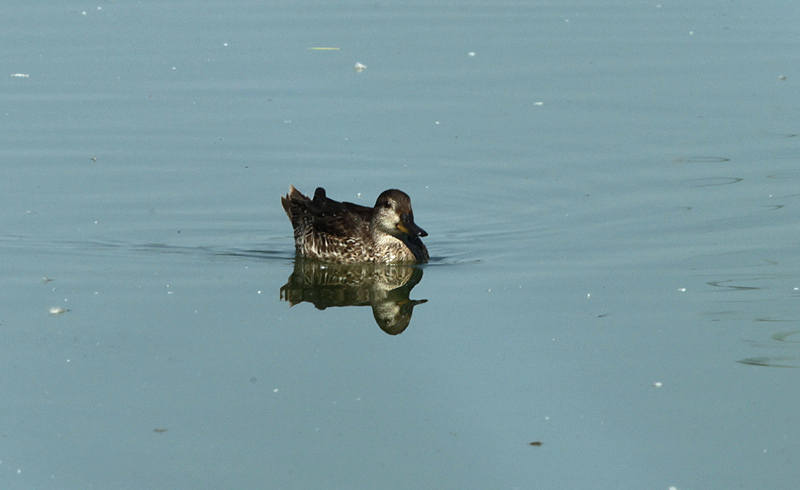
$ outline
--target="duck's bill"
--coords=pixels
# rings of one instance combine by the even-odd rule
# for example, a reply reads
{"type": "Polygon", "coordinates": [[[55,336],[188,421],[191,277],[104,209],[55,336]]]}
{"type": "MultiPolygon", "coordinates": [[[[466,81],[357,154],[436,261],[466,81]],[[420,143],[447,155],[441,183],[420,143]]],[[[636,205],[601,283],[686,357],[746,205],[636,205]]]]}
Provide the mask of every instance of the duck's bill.
{"type": "Polygon", "coordinates": [[[396,226],[399,230],[411,236],[419,236],[423,237],[427,236],[427,232],[418,226],[414,223],[413,218],[407,215],[403,215],[401,218],[401,222],[396,226]]]}

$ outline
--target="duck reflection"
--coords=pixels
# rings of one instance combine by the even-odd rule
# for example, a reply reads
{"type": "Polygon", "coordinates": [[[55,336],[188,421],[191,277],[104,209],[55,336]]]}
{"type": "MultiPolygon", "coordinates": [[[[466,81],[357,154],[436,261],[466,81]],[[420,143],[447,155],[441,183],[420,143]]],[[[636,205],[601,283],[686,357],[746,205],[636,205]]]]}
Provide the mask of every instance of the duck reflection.
{"type": "Polygon", "coordinates": [[[410,323],[414,306],[428,301],[409,299],[410,291],[422,280],[423,270],[412,265],[390,264],[367,264],[351,265],[322,263],[298,257],[295,262],[294,270],[287,282],[280,290],[280,297],[292,306],[305,301],[322,310],[328,307],[361,306],[371,306],[375,320],[381,329],[392,336],[402,333],[410,323]]]}

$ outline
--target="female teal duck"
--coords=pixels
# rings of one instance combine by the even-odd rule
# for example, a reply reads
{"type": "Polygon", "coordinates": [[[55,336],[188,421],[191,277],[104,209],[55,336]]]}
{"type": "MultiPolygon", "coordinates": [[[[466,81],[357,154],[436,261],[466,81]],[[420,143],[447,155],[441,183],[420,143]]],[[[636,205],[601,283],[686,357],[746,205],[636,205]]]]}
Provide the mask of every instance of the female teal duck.
{"type": "Polygon", "coordinates": [[[346,264],[377,262],[381,263],[400,262],[425,262],[430,258],[427,249],[419,237],[428,236],[426,232],[415,224],[409,196],[400,190],[390,188],[379,195],[374,208],[328,199],[323,188],[317,188],[312,200],[290,185],[290,192],[281,198],[281,203],[293,226],[296,252],[306,257],[328,262],[346,264]]]}

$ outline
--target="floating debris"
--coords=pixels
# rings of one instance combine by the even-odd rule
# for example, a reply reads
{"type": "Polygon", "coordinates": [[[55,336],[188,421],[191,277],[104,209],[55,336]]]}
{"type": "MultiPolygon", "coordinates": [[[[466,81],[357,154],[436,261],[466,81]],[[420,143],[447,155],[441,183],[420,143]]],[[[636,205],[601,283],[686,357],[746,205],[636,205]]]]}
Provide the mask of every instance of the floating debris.
{"type": "Polygon", "coordinates": [[[64,313],[70,311],[70,310],[59,307],[51,307],[48,312],[52,315],[59,315],[64,313]]]}
{"type": "Polygon", "coordinates": [[[533,441],[529,443],[530,446],[534,446],[539,447],[537,446],[541,446],[544,444],[540,441],[533,441]]]}
{"type": "Polygon", "coordinates": [[[29,78],[30,76],[29,74],[19,73],[15,73],[10,75],[11,77],[24,78],[29,78]]]}
{"type": "Polygon", "coordinates": [[[361,72],[365,70],[368,67],[359,62],[356,62],[354,66],[354,70],[357,72],[361,72]]]}

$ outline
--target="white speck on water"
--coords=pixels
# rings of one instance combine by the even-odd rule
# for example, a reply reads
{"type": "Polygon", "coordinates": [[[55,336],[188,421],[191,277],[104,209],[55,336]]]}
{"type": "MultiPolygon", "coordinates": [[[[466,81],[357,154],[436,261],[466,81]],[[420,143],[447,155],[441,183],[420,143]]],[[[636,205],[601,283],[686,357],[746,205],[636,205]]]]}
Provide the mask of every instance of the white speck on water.
{"type": "Polygon", "coordinates": [[[476,53],[474,52],[471,52],[467,53],[467,56],[471,57],[475,57],[476,55],[476,53]]]}
{"type": "Polygon", "coordinates": [[[685,288],[678,288],[677,291],[680,292],[685,292],[688,290],[685,288]]]}
{"type": "Polygon", "coordinates": [[[661,383],[663,382],[654,382],[652,385],[652,386],[657,388],[661,388],[663,384],[661,383]]]}
{"type": "Polygon", "coordinates": [[[367,66],[359,62],[356,62],[354,66],[354,70],[359,73],[363,71],[367,68],[367,66]]]}

